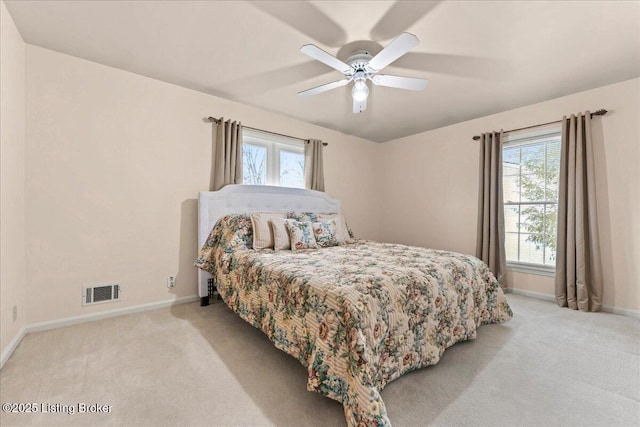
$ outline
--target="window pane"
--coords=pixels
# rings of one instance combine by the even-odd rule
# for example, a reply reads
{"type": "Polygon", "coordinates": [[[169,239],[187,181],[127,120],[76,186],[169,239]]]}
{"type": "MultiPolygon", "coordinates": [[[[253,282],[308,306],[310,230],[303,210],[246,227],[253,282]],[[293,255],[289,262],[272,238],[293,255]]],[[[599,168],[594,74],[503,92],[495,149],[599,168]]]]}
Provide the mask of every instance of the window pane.
{"type": "Polygon", "coordinates": [[[505,232],[518,232],[519,226],[519,210],[520,210],[519,206],[505,206],[505,232]]]}
{"type": "Polygon", "coordinates": [[[560,140],[556,140],[547,144],[547,161],[545,182],[547,194],[547,200],[557,200],[558,194],[558,189],[560,165],[560,140]]]}
{"type": "Polygon", "coordinates": [[[521,147],[521,162],[523,170],[522,173],[529,173],[542,174],[539,172],[542,172],[544,167],[544,144],[532,144],[521,147]]]}
{"type": "Polygon", "coordinates": [[[280,186],[297,187],[304,188],[304,156],[302,153],[283,150],[280,150],[280,186]]]}
{"type": "Polygon", "coordinates": [[[503,150],[503,185],[506,253],[508,260],[512,261],[537,264],[554,265],[556,253],[557,203],[560,156],[560,135],[558,133],[550,136],[542,136],[535,139],[512,141],[512,146],[507,145],[503,150]],[[515,145],[522,141],[523,145],[515,145]]]}
{"type": "MultiPolygon", "coordinates": [[[[556,255],[555,244],[551,247],[547,246],[545,249],[545,258],[544,263],[547,265],[555,266],[556,260],[556,255]]],[[[548,240],[554,239],[553,240],[555,243],[555,236],[551,237],[547,237],[548,240]]]]}
{"type": "Polygon", "coordinates": [[[511,232],[505,232],[505,241],[506,259],[509,261],[518,261],[518,234],[516,231],[515,233],[511,232]]]}
{"type": "Polygon", "coordinates": [[[546,243],[545,254],[545,264],[555,265],[557,242],[557,204],[549,204],[545,206],[545,239],[546,243]]]}
{"type": "MultiPolygon", "coordinates": [[[[545,201],[544,169],[542,168],[536,173],[532,173],[522,174],[520,178],[521,192],[521,201],[524,202],[545,201]]],[[[544,157],[539,160],[544,163],[544,157]]]]}
{"type": "Polygon", "coordinates": [[[540,244],[542,237],[539,235],[534,234],[520,233],[520,257],[519,261],[530,263],[543,264],[544,257],[543,254],[543,249],[544,245],[540,244]]]}
{"type": "Polygon", "coordinates": [[[545,230],[544,205],[532,205],[522,204],[520,212],[520,226],[522,232],[542,234],[545,230]]]}
{"type": "Polygon", "coordinates": [[[520,202],[520,179],[518,175],[514,176],[503,176],[503,201],[509,203],[516,202],[520,202]]]}
{"type": "Polygon", "coordinates": [[[520,150],[518,146],[513,148],[503,148],[503,176],[519,175],[520,166],[520,150]]]}
{"type": "Polygon", "coordinates": [[[266,184],[266,168],[267,148],[265,147],[248,144],[243,144],[243,184],[266,184]]]}

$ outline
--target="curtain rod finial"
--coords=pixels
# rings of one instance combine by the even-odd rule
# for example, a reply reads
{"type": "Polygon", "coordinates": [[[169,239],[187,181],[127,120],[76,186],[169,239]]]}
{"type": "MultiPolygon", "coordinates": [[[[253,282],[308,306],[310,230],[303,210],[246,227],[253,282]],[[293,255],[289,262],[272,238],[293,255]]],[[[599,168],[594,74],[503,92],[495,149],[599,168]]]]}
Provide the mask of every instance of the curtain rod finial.
{"type": "Polygon", "coordinates": [[[478,140],[482,138],[481,137],[477,135],[475,137],[474,135],[472,139],[474,140],[478,140]]]}

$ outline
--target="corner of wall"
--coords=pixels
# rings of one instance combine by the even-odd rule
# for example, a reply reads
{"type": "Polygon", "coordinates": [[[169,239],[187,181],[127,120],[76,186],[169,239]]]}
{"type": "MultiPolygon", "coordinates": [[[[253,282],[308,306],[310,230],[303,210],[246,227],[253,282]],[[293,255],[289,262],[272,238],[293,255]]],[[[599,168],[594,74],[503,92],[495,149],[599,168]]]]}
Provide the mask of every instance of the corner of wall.
{"type": "Polygon", "coordinates": [[[0,1],[0,91],[2,95],[0,102],[0,120],[2,124],[0,131],[0,314],[0,367],[5,362],[19,343],[24,333],[26,322],[26,253],[25,238],[26,234],[25,217],[26,194],[25,179],[25,147],[26,143],[25,92],[26,66],[25,56],[26,46],[4,2],[0,1]]]}
{"type": "MultiPolygon", "coordinates": [[[[471,137],[484,129],[511,129],[559,120],[563,115],[588,109],[607,108],[610,113],[594,121],[594,143],[600,243],[603,257],[603,275],[606,286],[603,304],[611,311],[633,315],[640,310],[639,263],[632,261],[640,257],[640,233],[636,230],[629,230],[629,224],[640,224],[640,199],[628,195],[639,193],[640,173],[637,164],[640,153],[637,142],[640,138],[640,128],[636,121],[640,111],[640,99],[637,95],[640,84],[640,77],[628,80],[425,132],[381,144],[383,152],[380,158],[383,178],[381,182],[381,236],[383,241],[446,249],[464,253],[474,253],[476,233],[478,153],[477,146],[471,137]]],[[[530,294],[553,295],[553,281],[545,277],[522,273],[514,273],[511,283],[515,292],[529,292],[530,294]]]]}

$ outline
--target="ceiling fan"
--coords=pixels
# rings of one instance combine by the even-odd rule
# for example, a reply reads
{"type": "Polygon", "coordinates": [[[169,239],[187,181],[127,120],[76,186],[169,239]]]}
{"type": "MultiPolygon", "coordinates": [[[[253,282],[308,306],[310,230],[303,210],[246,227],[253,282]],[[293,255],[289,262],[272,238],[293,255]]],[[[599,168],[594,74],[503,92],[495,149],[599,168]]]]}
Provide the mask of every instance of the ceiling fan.
{"type": "Polygon", "coordinates": [[[371,80],[375,85],[419,91],[426,87],[428,80],[424,79],[377,74],[384,68],[405,54],[419,43],[418,37],[405,31],[377,54],[373,57],[367,50],[357,50],[347,59],[346,63],[316,46],[312,44],[302,46],[300,50],[307,55],[345,74],[345,79],[337,81],[299,92],[299,96],[309,96],[347,85],[352,81],[356,81],[352,90],[353,106],[353,113],[362,113],[366,108],[366,102],[369,92],[366,81],[371,80]]]}

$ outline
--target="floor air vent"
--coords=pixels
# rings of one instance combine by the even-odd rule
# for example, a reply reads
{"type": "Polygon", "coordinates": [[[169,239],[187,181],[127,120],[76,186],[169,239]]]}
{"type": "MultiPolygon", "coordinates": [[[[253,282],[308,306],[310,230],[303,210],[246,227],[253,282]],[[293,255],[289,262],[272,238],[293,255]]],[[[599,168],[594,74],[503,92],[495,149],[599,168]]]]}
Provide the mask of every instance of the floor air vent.
{"type": "Polygon", "coordinates": [[[109,284],[111,285],[106,285],[90,287],[83,287],[83,297],[82,304],[83,306],[96,304],[117,301],[119,300],[120,290],[120,285],[116,284],[109,284]]]}

